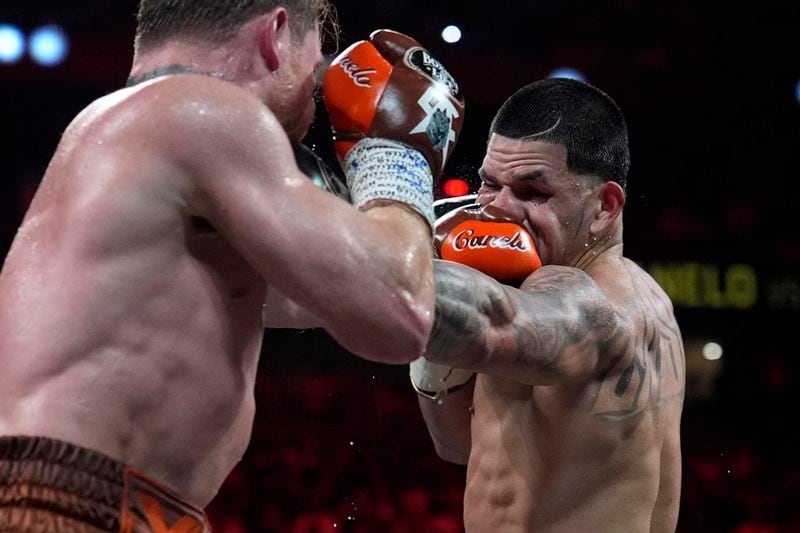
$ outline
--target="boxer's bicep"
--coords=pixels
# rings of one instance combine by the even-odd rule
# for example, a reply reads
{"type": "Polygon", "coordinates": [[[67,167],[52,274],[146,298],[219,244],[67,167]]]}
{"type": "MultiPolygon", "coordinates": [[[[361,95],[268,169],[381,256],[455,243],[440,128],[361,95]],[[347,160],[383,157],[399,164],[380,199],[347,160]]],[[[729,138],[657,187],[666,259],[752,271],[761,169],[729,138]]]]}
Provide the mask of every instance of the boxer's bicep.
{"type": "Polygon", "coordinates": [[[632,352],[632,330],[629,323],[590,276],[577,268],[551,266],[534,273],[519,290],[509,289],[509,297],[516,312],[510,327],[512,342],[509,348],[516,360],[522,362],[520,380],[533,384],[546,384],[587,379],[607,371],[611,359],[618,363],[620,358],[632,352]]]}
{"type": "MultiPolygon", "coordinates": [[[[233,110],[211,112],[201,120],[195,118],[184,140],[182,165],[193,184],[188,207],[194,214],[205,218],[268,282],[273,283],[286,295],[294,299],[292,283],[305,261],[307,269],[314,270],[317,256],[309,252],[318,247],[326,236],[330,221],[323,213],[333,217],[348,205],[314,186],[297,167],[289,141],[275,117],[262,106],[250,107],[247,112],[240,112],[234,121],[229,118],[233,110]]],[[[347,227],[348,221],[342,221],[342,226],[347,227]]],[[[334,239],[331,244],[340,244],[334,239]]]]}
{"type": "Polygon", "coordinates": [[[348,350],[369,359],[397,363],[407,362],[421,353],[430,328],[433,291],[430,281],[430,231],[418,214],[390,206],[370,209],[367,216],[341,199],[320,189],[299,170],[288,139],[274,116],[262,105],[254,105],[246,112],[209,113],[202,124],[194,124],[184,143],[184,166],[194,185],[189,208],[207,220],[269,284],[320,319],[321,325],[348,350]]]}
{"type": "Polygon", "coordinates": [[[531,384],[544,384],[583,379],[599,372],[609,354],[625,349],[630,338],[629,332],[619,314],[590,277],[578,269],[551,266],[542,268],[529,277],[519,290],[503,285],[471,269],[445,262],[436,265],[437,313],[433,339],[425,357],[436,362],[458,366],[531,384]]]}

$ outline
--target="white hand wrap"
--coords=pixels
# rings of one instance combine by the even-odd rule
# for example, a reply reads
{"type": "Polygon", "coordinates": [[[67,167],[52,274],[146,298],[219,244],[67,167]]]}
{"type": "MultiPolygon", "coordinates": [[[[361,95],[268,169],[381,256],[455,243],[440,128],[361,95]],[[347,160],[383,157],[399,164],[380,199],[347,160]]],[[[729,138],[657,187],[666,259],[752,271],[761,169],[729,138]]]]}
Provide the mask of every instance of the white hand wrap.
{"type": "Polygon", "coordinates": [[[424,356],[410,362],[410,376],[412,385],[417,393],[441,404],[448,393],[453,392],[469,382],[475,372],[468,370],[458,369],[428,361],[424,356]]]}
{"type": "Polygon", "coordinates": [[[434,215],[433,204],[433,179],[429,164],[422,154],[404,144],[386,139],[366,138],[358,142],[347,154],[344,164],[344,170],[353,205],[360,208],[372,200],[381,199],[402,202],[421,214],[433,229],[434,215]]]}

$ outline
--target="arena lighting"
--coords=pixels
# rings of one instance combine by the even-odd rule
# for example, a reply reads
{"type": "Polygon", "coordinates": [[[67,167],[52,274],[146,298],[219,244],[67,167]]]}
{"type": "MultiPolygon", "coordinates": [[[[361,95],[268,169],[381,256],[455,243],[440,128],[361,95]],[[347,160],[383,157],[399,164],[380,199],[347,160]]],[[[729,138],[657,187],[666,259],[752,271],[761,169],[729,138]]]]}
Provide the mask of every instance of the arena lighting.
{"type": "Polygon", "coordinates": [[[800,81],[799,79],[797,83],[795,88],[796,98],[799,105],[800,103],[800,81]]]}
{"type": "Polygon", "coordinates": [[[62,63],[67,57],[69,50],[69,45],[67,36],[60,27],[53,25],[48,25],[36,29],[31,33],[29,41],[29,52],[33,60],[41,66],[50,67],[56,66],[62,63]]]}
{"type": "Polygon", "coordinates": [[[586,77],[583,73],[576,69],[569,67],[560,67],[551,72],[548,77],[551,78],[564,78],[571,79],[583,82],[587,82],[586,77]]]}
{"type": "Polygon", "coordinates": [[[11,24],[0,23],[0,63],[6,64],[10,64],[18,62],[24,53],[25,45],[25,37],[23,33],[18,27],[11,24]]]}
{"type": "Polygon", "coordinates": [[[462,33],[460,28],[454,25],[448,25],[442,32],[442,37],[445,42],[453,44],[460,41],[462,37],[462,33]]]}
{"type": "Polygon", "coordinates": [[[704,359],[711,361],[719,360],[723,354],[723,350],[721,345],[715,342],[707,342],[703,347],[702,351],[704,359]]]}
{"type": "Polygon", "coordinates": [[[445,195],[449,197],[458,197],[467,195],[470,191],[470,187],[466,181],[461,179],[450,179],[443,182],[442,189],[445,195]]]}

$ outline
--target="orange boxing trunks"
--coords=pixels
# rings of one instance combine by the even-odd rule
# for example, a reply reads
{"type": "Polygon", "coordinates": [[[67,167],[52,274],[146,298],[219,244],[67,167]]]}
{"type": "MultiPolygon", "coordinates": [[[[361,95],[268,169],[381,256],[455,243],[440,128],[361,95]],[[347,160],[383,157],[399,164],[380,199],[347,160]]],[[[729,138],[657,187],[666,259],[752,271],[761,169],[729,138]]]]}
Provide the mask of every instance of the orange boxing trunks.
{"type": "Polygon", "coordinates": [[[41,533],[62,532],[89,533],[206,533],[211,531],[203,511],[185,502],[160,485],[134,470],[105,455],[64,442],[40,437],[16,437],[0,437],[0,531],[41,533]]]}

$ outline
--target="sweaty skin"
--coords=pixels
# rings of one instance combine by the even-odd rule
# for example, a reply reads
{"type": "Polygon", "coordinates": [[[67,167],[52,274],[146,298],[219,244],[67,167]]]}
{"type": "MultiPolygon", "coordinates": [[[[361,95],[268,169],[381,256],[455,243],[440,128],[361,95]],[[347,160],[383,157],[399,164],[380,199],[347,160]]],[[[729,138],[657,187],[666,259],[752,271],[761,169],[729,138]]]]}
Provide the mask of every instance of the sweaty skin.
{"type": "Polygon", "coordinates": [[[192,503],[203,506],[211,500],[248,445],[254,414],[253,387],[263,334],[261,311],[269,284],[313,312],[340,343],[366,358],[402,364],[423,351],[432,320],[433,283],[431,274],[429,229],[422,218],[403,207],[388,205],[361,212],[315,186],[297,169],[284,128],[262,102],[240,86],[207,76],[179,75],[154,80],[111,94],[88,107],[67,129],[6,259],[0,281],[0,435],[36,435],[60,439],[110,455],[175,490],[192,503]]]}
{"type": "Polygon", "coordinates": [[[511,211],[533,235],[546,266],[533,273],[518,289],[503,285],[465,266],[436,260],[437,318],[425,358],[438,363],[477,371],[475,383],[448,396],[441,406],[421,396],[419,403],[438,452],[446,460],[468,464],[464,506],[467,532],[651,532],[674,531],[677,522],[681,467],[679,428],[685,381],[685,367],[681,335],[668,297],[647,273],[622,256],[621,217],[614,215],[612,186],[584,184],[567,170],[563,146],[540,141],[513,140],[493,135],[481,172],[484,182],[478,201],[511,211]]]}

